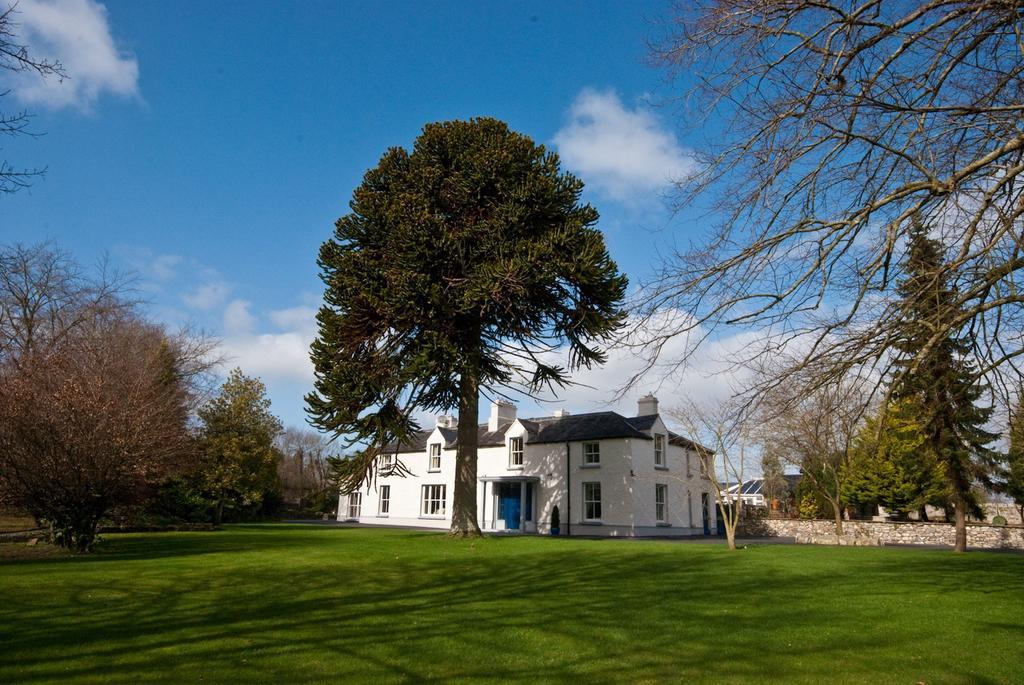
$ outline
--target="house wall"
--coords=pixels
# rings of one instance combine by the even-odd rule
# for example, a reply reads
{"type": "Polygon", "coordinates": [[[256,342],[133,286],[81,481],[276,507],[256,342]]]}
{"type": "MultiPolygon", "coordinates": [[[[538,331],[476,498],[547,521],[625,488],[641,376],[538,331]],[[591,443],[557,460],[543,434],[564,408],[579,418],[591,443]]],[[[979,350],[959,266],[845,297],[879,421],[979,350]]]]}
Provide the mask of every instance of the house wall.
{"type": "MultiPolygon", "coordinates": [[[[494,517],[494,484],[488,478],[525,477],[535,479],[534,520],[523,528],[528,532],[550,533],[550,513],[556,504],[560,508],[562,534],[619,536],[674,535],[703,535],[700,493],[712,491],[710,482],[699,477],[699,465],[695,454],[691,453],[689,474],[686,469],[686,450],[667,443],[667,431],[659,419],[653,430],[666,435],[667,469],[654,469],[654,441],[642,439],[610,439],[600,441],[600,466],[584,465],[584,442],[524,444],[524,465],[520,468],[510,467],[508,442],[515,437],[526,437],[525,428],[517,421],[507,430],[505,445],[478,449],[477,504],[481,527],[490,530],[494,517]],[[600,522],[584,521],[583,482],[601,482],[602,513],[600,522]],[[667,525],[658,525],[655,512],[655,483],[668,485],[667,525]],[[569,464],[566,468],[566,448],[569,452],[569,464]]],[[[397,455],[409,475],[380,477],[362,488],[361,524],[449,528],[454,482],[455,449],[442,449],[441,468],[436,473],[428,470],[430,444],[444,440],[436,429],[429,439],[427,452],[397,455]],[[446,485],[446,517],[433,518],[420,516],[421,488],[428,483],[446,485]],[[380,488],[384,484],[390,486],[390,514],[379,516],[380,488]]],[[[340,495],[338,520],[348,520],[348,495],[340,495]]],[[[713,497],[711,497],[711,530],[715,529],[713,497]]]]}

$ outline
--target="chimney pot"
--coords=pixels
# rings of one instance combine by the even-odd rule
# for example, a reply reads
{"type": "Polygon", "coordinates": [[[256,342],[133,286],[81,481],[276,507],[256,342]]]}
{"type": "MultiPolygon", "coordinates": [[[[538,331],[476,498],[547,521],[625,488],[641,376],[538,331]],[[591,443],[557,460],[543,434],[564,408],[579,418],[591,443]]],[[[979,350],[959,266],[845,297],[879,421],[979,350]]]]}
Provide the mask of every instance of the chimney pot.
{"type": "Polygon", "coordinates": [[[658,414],[658,399],[652,394],[649,393],[638,400],[638,416],[644,416],[658,414]]]}
{"type": "Polygon", "coordinates": [[[509,424],[516,420],[516,405],[511,402],[504,400],[498,400],[491,403],[491,409],[488,424],[488,432],[496,432],[501,426],[509,424]]]}

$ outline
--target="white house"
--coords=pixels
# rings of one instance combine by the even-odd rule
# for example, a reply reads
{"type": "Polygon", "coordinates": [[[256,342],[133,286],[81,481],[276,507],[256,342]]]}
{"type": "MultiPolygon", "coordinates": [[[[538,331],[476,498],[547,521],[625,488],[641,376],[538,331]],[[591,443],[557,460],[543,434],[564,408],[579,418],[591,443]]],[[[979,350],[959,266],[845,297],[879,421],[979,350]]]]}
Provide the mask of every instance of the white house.
{"type": "MultiPolygon", "coordinates": [[[[559,506],[561,534],[623,536],[683,536],[707,534],[716,529],[713,484],[704,476],[694,443],[668,430],[659,415],[657,398],[649,396],[640,399],[637,417],[625,417],[613,411],[573,415],[561,411],[547,418],[517,419],[515,405],[504,401],[492,404],[489,422],[479,426],[477,503],[480,528],[486,531],[549,532],[552,508],[559,506]]],[[[340,495],[338,519],[369,524],[449,528],[454,480],[456,425],[452,417],[441,416],[433,430],[417,433],[413,440],[381,458],[377,477],[354,493],[340,495]],[[393,468],[396,460],[403,468],[393,468]]]]}

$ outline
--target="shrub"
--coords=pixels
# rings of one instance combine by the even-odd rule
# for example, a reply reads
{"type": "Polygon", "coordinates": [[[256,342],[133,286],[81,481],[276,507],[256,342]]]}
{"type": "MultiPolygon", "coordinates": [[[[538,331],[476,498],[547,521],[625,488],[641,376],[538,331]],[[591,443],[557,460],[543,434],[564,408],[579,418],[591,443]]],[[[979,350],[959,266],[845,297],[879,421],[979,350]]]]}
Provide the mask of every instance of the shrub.
{"type": "Polygon", "coordinates": [[[1007,524],[1007,520],[1004,516],[1000,515],[995,515],[992,520],[992,526],[1005,527],[1007,524]]]}

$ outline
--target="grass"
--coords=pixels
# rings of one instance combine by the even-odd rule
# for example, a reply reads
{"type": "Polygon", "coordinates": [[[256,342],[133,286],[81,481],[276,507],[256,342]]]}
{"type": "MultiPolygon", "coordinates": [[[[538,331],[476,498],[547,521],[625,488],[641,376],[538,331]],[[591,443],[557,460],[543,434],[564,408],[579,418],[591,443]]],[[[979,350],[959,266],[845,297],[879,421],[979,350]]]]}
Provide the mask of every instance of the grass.
{"type": "Polygon", "coordinates": [[[433,534],[408,531],[268,525],[229,527],[223,532],[108,535],[93,555],[0,561],[0,683],[394,682],[428,680],[764,683],[1024,683],[1024,555],[895,549],[757,546],[731,553],[718,544],[584,540],[526,537],[457,542],[433,534]]]}

